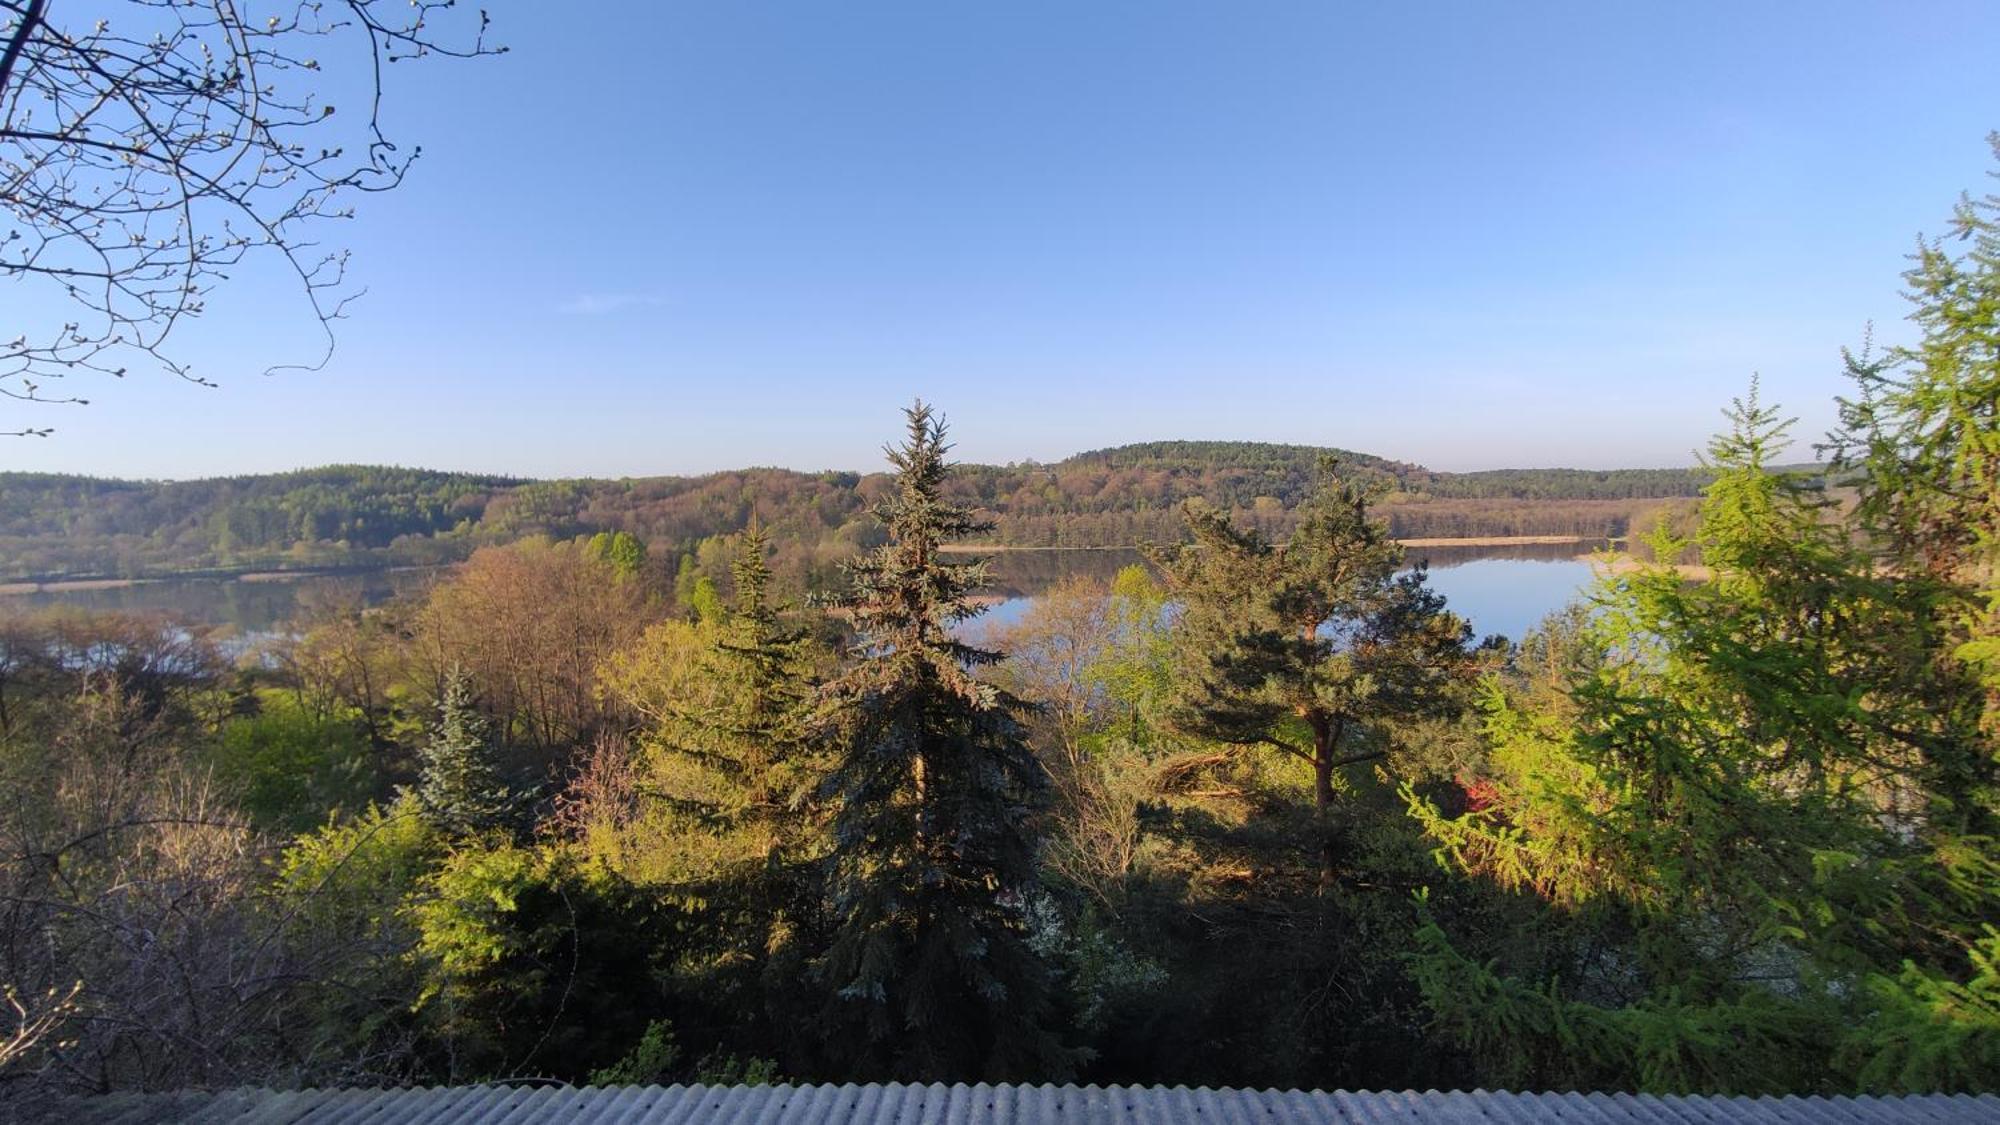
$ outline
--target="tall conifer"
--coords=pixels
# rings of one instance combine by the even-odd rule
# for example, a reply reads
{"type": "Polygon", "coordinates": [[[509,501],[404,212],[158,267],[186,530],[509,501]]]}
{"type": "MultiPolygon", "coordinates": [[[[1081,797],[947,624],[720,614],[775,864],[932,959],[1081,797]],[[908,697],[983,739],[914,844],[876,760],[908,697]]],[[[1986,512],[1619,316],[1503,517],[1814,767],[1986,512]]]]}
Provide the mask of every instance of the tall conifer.
{"type": "MultiPolygon", "coordinates": [[[[1574,669],[1562,701],[1495,688],[1488,700],[1489,771],[1483,806],[1454,817],[1410,793],[1412,808],[1452,866],[1553,900],[1547,945],[1512,978],[1452,944],[1486,937],[1425,926],[1412,968],[1441,1027],[1492,1067],[1490,1082],[1559,1085],[1637,1085],[1657,1090],[1941,1089],[1990,1086],[2000,1051],[2000,938],[1989,921],[2000,878],[1993,838],[1977,828],[1992,815],[1990,751],[1979,743],[1977,685],[1938,658],[1937,581],[1917,568],[1879,569],[1813,481],[1776,469],[1790,422],[1757,400],[1754,385],[1708,453],[1713,472],[1696,539],[1708,580],[1693,584],[1669,564],[1601,578],[1581,641],[1596,658],[1574,669]],[[1604,974],[1607,946],[1618,949],[1616,979],[1604,974]]],[[[1655,554],[1670,561],[1682,545],[1659,535],[1655,554]]]]}
{"type": "Polygon", "coordinates": [[[1068,1071],[1068,1056],[1043,1022],[1051,982],[1026,936],[1021,896],[1036,879],[1036,844],[1029,821],[1048,784],[1019,717],[1023,705],[974,674],[1001,656],[961,641],[953,630],[982,610],[971,595],[987,581],[985,562],[947,562],[942,545],[988,526],[944,495],[948,466],[944,422],[920,401],[907,410],[908,439],[886,452],[897,473],[892,494],[875,509],[889,540],[852,566],[853,591],[843,606],[859,636],[853,667],[827,687],[820,730],[839,755],[829,788],[838,799],[830,890],[838,929],[818,969],[830,993],[823,1036],[847,1075],[908,1080],[1059,1079],[1068,1071]]]}

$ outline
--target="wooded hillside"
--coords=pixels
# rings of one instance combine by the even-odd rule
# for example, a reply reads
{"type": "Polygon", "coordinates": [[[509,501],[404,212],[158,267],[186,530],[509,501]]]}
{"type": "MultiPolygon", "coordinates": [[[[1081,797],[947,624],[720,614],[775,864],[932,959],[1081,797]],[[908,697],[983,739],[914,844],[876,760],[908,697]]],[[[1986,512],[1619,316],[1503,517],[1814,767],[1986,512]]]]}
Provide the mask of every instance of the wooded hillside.
{"type": "MultiPolygon", "coordinates": [[[[754,513],[787,548],[839,555],[868,545],[876,531],[864,513],[886,484],[885,475],[755,468],[695,476],[541,481],[404,468],[343,465],[287,473],[175,482],[142,482],[44,474],[0,473],[0,577],[131,576],[187,569],[428,563],[462,558],[474,548],[544,534],[560,539],[611,531],[629,531],[665,558],[692,550],[704,539],[741,531],[754,513]]],[[[1173,508],[1183,500],[1200,497],[1267,533],[1287,532],[1322,448],[1246,442],[1157,442],[1086,452],[1054,464],[964,465],[951,484],[954,499],[986,509],[995,523],[990,542],[1010,546],[1115,546],[1178,541],[1183,534],[1173,508]]],[[[1346,469],[1379,482],[1382,509],[1398,536],[1621,535],[1635,516],[1661,501],[1697,496],[1707,475],[1701,470],[1506,470],[1453,474],[1360,453],[1333,451],[1346,469]]]]}

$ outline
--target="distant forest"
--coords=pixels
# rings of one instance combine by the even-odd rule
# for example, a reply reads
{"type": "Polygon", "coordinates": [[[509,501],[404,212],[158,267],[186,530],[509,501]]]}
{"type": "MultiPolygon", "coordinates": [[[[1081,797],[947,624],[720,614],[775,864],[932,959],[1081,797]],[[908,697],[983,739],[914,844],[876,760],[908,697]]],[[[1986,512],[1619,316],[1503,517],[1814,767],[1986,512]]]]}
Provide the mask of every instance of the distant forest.
{"type": "MultiPolygon", "coordinates": [[[[744,528],[754,515],[783,547],[781,567],[794,571],[828,565],[873,545],[880,532],[867,512],[890,484],[887,475],[755,468],[687,477],[539,480],[389,467],[344,465],[282,473],[175,482],[113,480],[53,474],[0,473],[0,578],[131,577],[187,570],[423,564],[456,561],[477,548],[543,535],[558,539],[624,531],[642,540],[655,558],[673,559],[744,528]]],[[[1346,471],[1375,481],[1379,510],[1397,537],[1615,536],[1700,494],[1710,475],[1699,468],[1598,471],[1547,469],[1446,473],[1374,456],[1298,445],[1189,441],[1146,443],[1083,453],[1053,464],[961,465],[950,485],[953,501],[983,509],[992,520],[991,546],[1096,547],[1178,542],[1184,534],[1175,506],[1197,496],[1264,534],[1288,534],[1322,453],[1335,452],[1346,471]]]]}

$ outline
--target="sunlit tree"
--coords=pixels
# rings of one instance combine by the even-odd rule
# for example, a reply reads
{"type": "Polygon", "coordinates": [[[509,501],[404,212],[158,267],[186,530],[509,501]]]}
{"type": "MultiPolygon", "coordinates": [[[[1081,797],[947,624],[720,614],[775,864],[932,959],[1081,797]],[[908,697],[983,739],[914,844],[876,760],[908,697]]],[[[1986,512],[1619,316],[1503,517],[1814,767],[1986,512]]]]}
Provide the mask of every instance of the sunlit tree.
{"type": "Polygon", "coordinates": [[[2000,884],[1993,842],[1977,827],[1990,813],[1991,758],[1977,740],[1978,697],[1966,677],[1947,678],[1927,655],[1940,641],[1927,581],[1873,567],[1813,480],[1775,469],[1790,424],[1751,393],[1708,451],[1716,476],[1703,502],[1696,541],[1709,579],[1692,584],[1671,564],[1682,546],[1661,535],[1654,546],[1663,563],[1602,580],[1563,694],[1492,687],[1486,702],[1491,761],[1478,806],[1455,817],[1412,795],[1412,806],[1452,867],[1549,900],[1551,932],[1574,944],[1540,968],[1554,975],[1525,981],[1466,956],[1437,924],[1423,929],[1415,971],[1446,1032],[1485,1056],[1495,1081],[1708,1090],[1895,1088],[1986,1085],[1995,1056],[1994,932],[1983,924],[2000,884]]]}

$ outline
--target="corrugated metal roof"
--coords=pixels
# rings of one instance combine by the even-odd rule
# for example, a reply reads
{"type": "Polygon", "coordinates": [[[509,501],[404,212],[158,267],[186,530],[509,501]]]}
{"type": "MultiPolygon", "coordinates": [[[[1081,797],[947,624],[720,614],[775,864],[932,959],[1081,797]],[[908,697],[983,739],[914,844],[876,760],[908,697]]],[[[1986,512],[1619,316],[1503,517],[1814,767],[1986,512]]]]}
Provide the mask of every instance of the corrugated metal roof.
{"type": "Polygon", "coordinates": [[[29,1119],[77,1125],[152,1125],[164,1122],[221,1123],[228,1125],[609,1125],[1344,1125],[1385,1121],[1421,1125],[1505,1125],[1511,1123],[1574,1125],[1652,1125],[1739,1122],[1772,1125],[1946,1125],[2000,1122],[2000,1097],[1956,1095],[1844,1098],[1752,1098],[1590,1094],[1292,1092],[1141,1087],[886,1084],[746,1087],[697,1086],[588,1088],[495,1086],[399,1089],[243,1090],[105,1096],[44,1105],[29,1119]]]}

